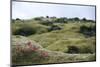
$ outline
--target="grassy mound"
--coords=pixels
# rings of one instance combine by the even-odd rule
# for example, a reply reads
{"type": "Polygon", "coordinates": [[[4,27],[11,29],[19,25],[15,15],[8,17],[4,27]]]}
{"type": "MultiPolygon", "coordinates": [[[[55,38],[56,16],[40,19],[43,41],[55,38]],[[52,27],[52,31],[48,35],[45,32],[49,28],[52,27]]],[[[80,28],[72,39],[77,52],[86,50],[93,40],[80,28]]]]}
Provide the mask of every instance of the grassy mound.
{"type": "Polygon", "coordinates": [[[80,27],[83,26],[85,26],[90,27],[91,25],[95,26],[95,24],[93,23],[72,23],[62,24],[58,23],[60,24],[56,24],[54,25],[58,25],[63,29],[59,30],[53,31],[45,33],[38,35],[39,34],[29,36],[28,38],[29,38],[37,42],[42,46],[47,49],[51,50],[52,51],[59,51],[63,52],[68,53],[73,53],[72,51],[73,51],[78,51],[74,53],[96,53],[95,52],[95,36],[89,37],[84,37],[86,36],[78,31],[80,31],[80,27]],[[76,50],[73,50],[73,47],[72,50],[71,49],[70,46],[71,48],[71,46],[75,47],[76,50]],[[69,51],[71,50],[71,51],[71,52],[69,51]]]}
{"type": "Polygon", "coordinates": [[[53,63],[57,63],[72,62],[87,61],[94,61],[95,59],[95,53],[93,54],[71,54],[55,51],[51,51],[44,48],[39,44],[34,41],[22,36],[18,36],[18,35],[16,36],[12,36],[12,61],[13,65],[21,65],[34,64],[38,64],[53,63]]]}
{"type": "Polygon", "coordinates": [[[25,23],[21,22],[12,23],[12,34],[15,35],[29,36],[35,34],[39,34],[43,33],[48,32],[48,30],[49,26],[46,26],[42,25],[35,21],[36,22],[27,22],[29,23],[23,22],[25,23]]]}

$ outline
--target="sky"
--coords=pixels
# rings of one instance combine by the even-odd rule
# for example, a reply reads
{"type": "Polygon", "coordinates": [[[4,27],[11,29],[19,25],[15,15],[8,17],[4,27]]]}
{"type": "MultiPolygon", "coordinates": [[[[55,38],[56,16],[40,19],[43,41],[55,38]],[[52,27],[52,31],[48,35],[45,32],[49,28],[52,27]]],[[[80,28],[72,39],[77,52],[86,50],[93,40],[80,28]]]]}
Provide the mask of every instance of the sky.
{"type": "Polygon", "coordinates": [[[47,16],[51,16],[50,17],[54,16],[59,17],[65,17],[70,18],[79,17],[80,19],[84,18],[92,20],[95,20],[95,6],[87,6],[73,5],[68,5],[54,4],[40,3],[35,3],[31,2],[33,3],[27,2],[17,2],[13,1],[12,4],[12,18],[14,19],[18,18],[23,19],[30,19],[36,17],[45,16],[43,17],[47,16]]]}

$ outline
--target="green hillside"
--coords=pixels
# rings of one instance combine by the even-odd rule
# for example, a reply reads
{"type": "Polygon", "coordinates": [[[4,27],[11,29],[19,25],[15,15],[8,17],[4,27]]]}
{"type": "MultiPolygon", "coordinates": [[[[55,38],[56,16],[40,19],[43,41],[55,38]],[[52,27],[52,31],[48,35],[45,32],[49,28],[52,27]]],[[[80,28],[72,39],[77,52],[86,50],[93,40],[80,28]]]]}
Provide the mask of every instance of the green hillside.
{"type": "Polygon", "coordinates": [[[25,37],[21,36],[12,36],[12,59],[13,65],[19,65],[34,64],[39,64],[54,63],[59,63],[68,62],[72,62],[87,61],[94,61],[95,59],[95,53],[91,54],[90,53],[86,54],[72,54],[66,53],[55,51],[51,51],[44,48],[39,44],[34,41],[31,40],[25,37]]]}
{"type": "MultiPolygon", "coordinates": [[[[80,50],[82,47],[82,50],[84,50],[88,48],[91,53],[92,51],[95,52],[95,36],[91,37],[88,37],[88,38],[84,36],[84,34],[79,33],[79,29],[82,24],[80,23],[67,23],[69,24],[65,24],[63,27],[62,25],[63,29],[62,30],[58,30],[54,31],[41,34],[37,35],[38,34],[29,36],[30,39],[34,40],[42,45],[44,48],[55,51],[62,51],[67,52],[68,48],[68,46],[75,46],[79,48],[79,50],[80,52],[78,53],[82,52],[86,52],[87,54],[88,50],[86,51],[82,51],[80,50]]],[[[90,25],[88,23],[86,24],[87,23],[83,24],[83,25],[87,25],[87,24],[90,25]]]]}
{"type": "Polygon", "coordinates": [[[13,63],[16,64],[36,64],[53,63],[71,62],[86,61],[94,61],[96,60],[95,56],[96,44],[95,33],[96,35],[95,28],[95,22],[90,20],[81,20],[69,19],[65,20],[65,18],[54,18],[56,19],[48,18],[42,18],[44,19],[38,18],[34,18],[36,19],[23,20],[17,19],[12,21],[12,36],[13,34],[12,41],[13,42],[12,45],[13,53],[15,53],[17,54],[13,54],[13,63]],[[26,43],[29,42],[31,41],[33,46],[39,46],[39,48],[37,51],[33,51],[27,46],[23,46],[28,44],[26,43]],[[18,54],[16,52],[18,47],[14,46],[17,45],[19,44],[17,43],[21,43],[22,46],[18,46],[23,50],[25,50],[24,53],[19,50],[18,53],[18,54]],[[41,57],[40,53],[42,52],[40,51],[48,53],[47,54],[47,56],[41,57]],[[32,59],[32,58],[36,58],[37,59],[32,59]],[[21,56],[19,55],[22,54],[21,56]],[[18,59],[19,58],[21,59],[18,59]]]}

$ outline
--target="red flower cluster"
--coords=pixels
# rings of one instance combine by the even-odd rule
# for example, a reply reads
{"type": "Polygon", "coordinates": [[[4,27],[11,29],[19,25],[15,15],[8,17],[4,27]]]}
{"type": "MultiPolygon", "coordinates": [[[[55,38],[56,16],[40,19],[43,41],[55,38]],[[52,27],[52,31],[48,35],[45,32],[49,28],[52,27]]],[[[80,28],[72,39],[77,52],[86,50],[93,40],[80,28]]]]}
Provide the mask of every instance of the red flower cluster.
{"type": "Polygon", "coordinates": [[[48,57],[48,53],[43,51],[41,53],[42,58],[43,57],[48,57]]]}
{"type": "MultiPolygon", "coordinates": [[[[32,51],[37,51],[39,48],[35,46],[32,45],[32,42],[28,42],[27,44],[32,51]]],[[[48,57],[48,52],[44,51],[41,51],[40,56],[43,57],[48,57]]]]}
{"type": "Polygon", "coordinates": [[[38,47],[33,46],[31,42],[28,42],[27,44],[32,51],[37,51],[38,49],[38,47]]]}

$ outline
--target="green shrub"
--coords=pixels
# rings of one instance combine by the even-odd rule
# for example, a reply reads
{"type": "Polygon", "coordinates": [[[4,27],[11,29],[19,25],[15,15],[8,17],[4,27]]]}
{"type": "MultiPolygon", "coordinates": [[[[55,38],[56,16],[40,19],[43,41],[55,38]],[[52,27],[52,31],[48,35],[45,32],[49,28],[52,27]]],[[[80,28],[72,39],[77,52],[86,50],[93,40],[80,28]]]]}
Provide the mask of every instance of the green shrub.
{"type": "Polygon", "coordinates": [[[95,45],[91,44],[89,45],[83,45],[79,46],[80,50],[80,53],[95,53],[95,45]]]}
{"type": "Polygon", "coordinates": [[[87,21],[87,19],[85,18],[83,18],[82,21],[87,21]]]}
{"type": "Polygon", "coordinates": [[[55,23],[67,23],[67,18],[65,17],[61,18],[57,18],[55,21],[55,23]]]}
{"type": "Polygon", "coordinates": [[[33,19],[35,20],[39,20],[39,21],[43,19],[41,17],[37,17],[33,19]]]}
{"type": "Polygon", "coordinates": [[[53,24],[53,23],[47,20],[48,21],[41,21],[40,24],[48,26],[52,26],[53,24]]]}
{"type": "Polygon", "coordinates": [[[86,26],[84,25],[80,27],[80,33],[84,34],[86,36],[90,36],[88,37],[92,36],[95,36],[96,32],[96,28],[94,24],[94,26],[86,26]]]}
{"type": "Polygon", "coordinates": [[[26,27],[23,27],[19,29],[14,32],[14,35],[17,35],[28,36],[36,33],[36,29],[33,28],[28,26],[24,26],[26,27]]]}
{"type": "Polygon", "coordinates": [[[61,30],[62,28],[56,25],[52,25],[48,30],[49,31],[61,30]]]}
{"type": "Polygon", "coordinates": [[[73,18],[75,21],[79,21],[80,19],[77,17],[73,18]]]}
{"type": "Polygon", "coordinates": [[[33,34],[39,34],[43,33],[48,32],[48,27],[43,25],[41,25],[37,23],[38,24],[32,23],[34,24],[31,23],[27,24],[25,23],[21,24],[19,23],[15,23],[17,24],[13,24],[12,30],[12,34],[15,35],[29,36],[33,34]]]}
{"type": "Polygon", "coordinates": [[[67,50],[63,52],[67,53],[95,53],[95,46],[91,44],[92,45],[87,44],[89,45],[85,44],[80,44],[82,45],[69,45],[65,48],[67,48],[67,50]]]}
{"type": "Polygon", "coordinates": [[[79,53],[79,48],[76,46],[67,46],[68,50],[67,53],[79,53]]]}

